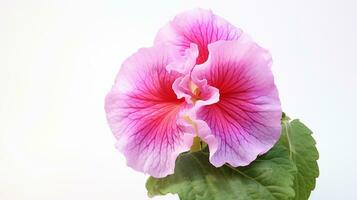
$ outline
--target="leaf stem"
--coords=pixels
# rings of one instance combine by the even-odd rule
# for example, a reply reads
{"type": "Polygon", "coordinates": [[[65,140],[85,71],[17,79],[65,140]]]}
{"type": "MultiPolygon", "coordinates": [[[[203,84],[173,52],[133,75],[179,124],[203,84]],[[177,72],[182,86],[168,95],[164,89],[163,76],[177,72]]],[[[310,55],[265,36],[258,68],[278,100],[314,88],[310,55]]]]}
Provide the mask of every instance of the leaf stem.
{"type": "Polygon", "coordinates": [[[190,152],[196,152],[201,150],[202,149],[201,142],[200,138],[196,136],[195,138],[194,136],[192,147],[191,145],[190,152]]]}
{"type": "Polygon", "coordinates": [[[285,119],[284,117],[282,121],[283,127],[284,130],[285,128],[285,131],[287,139],[289,154],[289,158],[292,159],[294,158],[292,158],[293,148],[291,143],[290,132],[290,128],[289,119],[286,115],[285,119]]]}

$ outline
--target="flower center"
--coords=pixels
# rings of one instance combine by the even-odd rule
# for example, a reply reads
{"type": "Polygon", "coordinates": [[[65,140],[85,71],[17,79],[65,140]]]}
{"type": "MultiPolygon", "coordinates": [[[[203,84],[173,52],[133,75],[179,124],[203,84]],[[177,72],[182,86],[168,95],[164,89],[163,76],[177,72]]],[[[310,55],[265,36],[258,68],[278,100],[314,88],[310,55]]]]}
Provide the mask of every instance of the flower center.
{"type": "Polygon", "coordinates": [[[192,94],[192,98],[191,98],[193,103],[197,102],[196,101],[201,99],[200,94],[201,96],[201,92],[196,84],[192,81],[190,81],[189,86],[190,89],[192,94]]]}

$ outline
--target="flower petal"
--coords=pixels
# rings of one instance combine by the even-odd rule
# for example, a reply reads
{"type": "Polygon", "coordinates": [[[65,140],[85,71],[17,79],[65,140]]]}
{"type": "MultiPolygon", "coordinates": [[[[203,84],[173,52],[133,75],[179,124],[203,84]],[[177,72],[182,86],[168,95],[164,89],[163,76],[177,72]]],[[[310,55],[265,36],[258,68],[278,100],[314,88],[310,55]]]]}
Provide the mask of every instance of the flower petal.
{"type": "Polygon", "coordinates": [[[169,72],[166,68],[168,64],[175,62],[175,56],[164,46],[155,46],[154,48],[142,49],[125,61],[118,75],[115,83],[112,89],[106,97],[105,107],[109,124],[114,134],[118,141],[117,148],[125,154],[128,166],[156,177],[163,177],[174,172],[175,161],[177,156],[182,152],[189,150],[191,146],[194,135],[190,132],[190,126],[182,120],[185,113],[189,108],[184,99],[178,99],[172,88],[172,84],[181,74],[174,71],[169,72]]]}
{"type": "Polygon", "coordinates": [[[206,80],[209,85],[218,89],[220,97],[219,102],[209,105],[203,106],[197,110],[197,118],[206,122],[210,128],[212,133],[218,141],[218,146],[216,151],[210,150],[211,155],[210,160],[212,164],[218,167],[227,162],[233,166],[244,166],[255,160],[258,155],[267,152],[276,142],[280,135],[281,128],[280,121],[282,112],[278,95],[271,70],[271,58],[269,53],[265,50],[249,40],[247,36],[246,38],[235,41],[220,41],[209,45],[210,55],[206,63],[196,66],[193,70],[191,79],[206,80]]]}
{"type": "Polygon", "coordinates": [[[191,43],[197,44],[199,49],[199,55],[196,62],[199,64],[203,63],[207,60],[209,52],[207,48],[208,44],[221,40],[237,40],[243,32],[241,30],[235,27],[225,20],[215,15],[211,11],[200,9],[197,9],[184,12],[175,17],[174,20],[169,23],[160,30],[156,38],[156,43],[160,43],[162,42],[170,44],[179,51],[183,54],[185,53],[185,49],[189,48],[191,43]]]}
{"type": "MultiPolygon", "coordinates": [[[[167,65],[166,69],[169,71],[173,70],[180,73],[184,75],[190,73],[195,65],[198,54],[199,54],[197,45],[193,43],[191,43],[189,48],[186,49],[184,54],[180,54],[180,56],[175,56],[175,60],[169,64],[167,65]]],[[[177,51],[173,50],[173,52],[179,53],[177,51]]]]}

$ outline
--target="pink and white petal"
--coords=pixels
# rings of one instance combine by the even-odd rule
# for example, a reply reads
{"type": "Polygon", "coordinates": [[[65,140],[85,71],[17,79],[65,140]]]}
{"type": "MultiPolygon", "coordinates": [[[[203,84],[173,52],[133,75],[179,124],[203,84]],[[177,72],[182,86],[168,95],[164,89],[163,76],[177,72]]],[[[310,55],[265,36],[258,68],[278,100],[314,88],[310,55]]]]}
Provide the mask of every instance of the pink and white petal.
{"type": "Polygon", "coordinates": [[[174,58],[164,46],[155,46],[154,48],[142,49],[125,61],[118,75],[114,85],[106,98],[105,107],[108,121],[113,133],[118,141],[117,148],[124,153],[128,165],[136,170],[149,174],[155,177],[163,177],[174,172],[175,161],[177,157],[181,152],[188,151],[191,147],[194,134],[190,132],[186,125],[182,123],[177,123],[182,117],[188,108],[184,99],[177,99],[176,95],[172,88],[172,83],[181,75],[175,71],[167,72],[166,67],[174,58]]]}
{"type": "Polygon", "coordinates": [[[161,29],[157,35],[155,42],[158,43],[166,43],[170,44],[174,48],[183,54],[187,48],[189,48],[191,43],[197,44],[199,51],[199,55],[197,59],[197,64],[203,63],[207,60],[209,52],[207,48],[209,44],[217,41],[224,40],[237,40],[242,33],[241,29],[235,27],[225,20],[220,17],[213,14],[211,10],[197,9],[184,12],[176,16],[173,21],[170,22],[161,29]]]}
{"type": "Polygon", "coordinates": [[[189,87],[190,80],[190,74],[183,76],[176,79],[173,84],[172,87],[178,99],[180,99],[184,98],[187,104],[193,104],[192,100],[192,96],[191,91],[189,87]]]}
{"type": "Polygon", "coordinates": [[[279,138],[281,129],[280,121],[282,112],[277,89],[274,83],[274,79],[271,69],[271,57],[269,52],[247,39],[243,40],[231,41],[220,41],[209,45],[210,55],[206,63],[195,67],[192,72],[192,77],[199,80],[206,80],[209,85],[218,89],[220,94],[219,101],[213,104],[204,106],[198,109],[197,114],[197,118],[206,122],[210,128],[212,133],[218,141],[218,147],[215,152],[210,150],[211,155],[210,160],[212,164],[218,167],[228,163],[233,166],[244,166],[255,160],[257,156],[266,152],[276,143],[279,138]]]}
{"type": "Polygon", "coordinates": [[[196,59],[197,59],[199,53],[197,44],[191,43],[189,48],[186,49],[184,54],[183,55],[180,53],[170,48],[171,52],[172,50],[172,54],[176,53],[174,61],[173,61],[169,64],[168,64],[166,68],[169,72],[173,70],[182,74],[189,74],[192,70],[196,63],[196,59]]]}

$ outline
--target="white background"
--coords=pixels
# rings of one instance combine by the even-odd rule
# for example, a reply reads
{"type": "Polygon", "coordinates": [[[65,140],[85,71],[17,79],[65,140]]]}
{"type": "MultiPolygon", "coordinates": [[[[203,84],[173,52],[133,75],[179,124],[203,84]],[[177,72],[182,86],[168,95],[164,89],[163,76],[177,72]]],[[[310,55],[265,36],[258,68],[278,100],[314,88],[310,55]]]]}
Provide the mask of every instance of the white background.
{"type": "MultiPolygon", "coordinates": [[[[284,111],[294,118],[299,118],[314,131],[320,153],[319,165],[321,173],[311,199],[315,200],[338,199],[357,199],[355,187],[357,156],[356,106],[357,72],[357,4],[352,1],[332,0],[260,1],[256,0],[242,1],[155,0],[135,1],[75,1],[71,0],[45,1],[27,1],[1,0],[0,7],[0,200],[62,200],[66,199],[107,200],[148,199],[144,185],[147,176],[127,167],[124,158],[114,147],[114,139],[107,125],[104,110],[104,98],[111,86],[123,60],[139,48],[150,46],[158,29],[178,13],[189,8],[199,7],[211,9],[248,33],[262,46],[270,50],[274,59],[273,68],[284,111]]],[[[154,199],[177,199],[174,195],[154,199]]]]}

